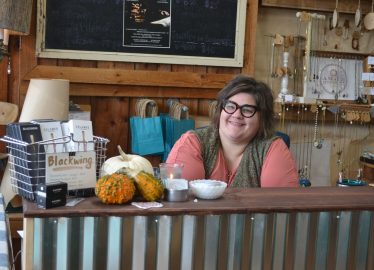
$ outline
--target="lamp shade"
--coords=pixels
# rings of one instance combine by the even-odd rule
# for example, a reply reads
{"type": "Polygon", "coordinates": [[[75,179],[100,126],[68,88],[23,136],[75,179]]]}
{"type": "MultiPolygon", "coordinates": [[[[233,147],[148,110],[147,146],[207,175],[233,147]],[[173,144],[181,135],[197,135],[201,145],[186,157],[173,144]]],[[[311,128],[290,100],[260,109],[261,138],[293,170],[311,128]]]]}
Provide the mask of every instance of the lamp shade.
{"type": "Polygon", "coordinates": [[[19,121],[22,122],[28,122],[32,120],[41,119],[68,120],[69,102],[69,80],[51,79],[31,79],[23,106],[19,121]]]}
{"type": "Polygon", "coordinates": [[[32,10],[32,6],[33,0],[0,0],[0,29],[7,29],[11,31],[10,34],[29,34],[30,30],[30,26],[32,10]]]}

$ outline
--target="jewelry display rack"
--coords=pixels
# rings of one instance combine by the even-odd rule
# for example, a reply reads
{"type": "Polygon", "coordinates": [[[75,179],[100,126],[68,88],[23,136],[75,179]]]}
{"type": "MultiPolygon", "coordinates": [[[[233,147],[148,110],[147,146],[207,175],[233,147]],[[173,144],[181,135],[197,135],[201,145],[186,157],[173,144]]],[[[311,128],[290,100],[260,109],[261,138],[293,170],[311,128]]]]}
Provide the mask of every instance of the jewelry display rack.
{"type": "MultiPolygon", "coordinates": [[[[272,89],[281,89],[273,95],[277,98],[275,104],[275,114],[279,121],[278,130],[289,135],[297,162],[300,180],[305,179],[309,180],[312,171],[325,179],[329,177],[333,186],[339,178],[350,179],[361,178],[362,170],[359,163],[360,151],[370,148],[371,127],[373,123],[372,106],[372,101],[374,89],[372,82],[364,82],[361,75],[367,72],[374,72],[374,59],[367,54],[356,52],[343,52],[340,47],[328,45],[332,39],[330,35],[328,41],[326,36],[328,29],[329,22],[325,16],[318,13],[296,12],[297,30],[295,36],[284,36],[278,33],[267,35],[273,39],[270,63],[269,77],[272,89]],[[318,174],[312,166],[322,165],[320,160],[316,160],[317,156],[328,162],[331,172],[324,174],[318,174]],[[296,41],[296,36],[301,41],[299,45],[285,46],[287,39],[296,41]],[[316,164],[312,164],[312,153],[313,159],[316,164]],[[290,70],[289,75],[285,70],[290,70]],[[287,80],[293,77],[293,81],[287,80]],[[277,65],[282,67],[277,69],[277,65]]],[[[332,33],[338,37],[337,28],[332,33]]],[[[347,41],[347,33],[341,37],[347,41]]]]}

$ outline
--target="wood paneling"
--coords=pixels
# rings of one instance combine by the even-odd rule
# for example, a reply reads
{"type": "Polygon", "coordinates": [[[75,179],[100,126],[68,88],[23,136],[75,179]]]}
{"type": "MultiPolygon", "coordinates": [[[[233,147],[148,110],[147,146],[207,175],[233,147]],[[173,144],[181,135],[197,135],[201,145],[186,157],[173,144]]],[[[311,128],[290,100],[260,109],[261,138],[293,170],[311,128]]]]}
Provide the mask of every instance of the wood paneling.
{"type": "Polygon", "coordinates": [[[129,98],[123,97],[119,98],[113,97],[107,97],[105,98],[94,98],[92,104],[94,109],[92,112],[92,120],[94,124],[94,131],[95,135],[110,138],[111,142],[108,145],[108,152],[117,154],[117,145],[121,145],[124,149],[128,149],[129,133],[128,135],[129,125],[129,109],[129,98]]]}
{"type": "MultiPolygon", "coordinates": [[[[38,65],[24,77],[25,79],[38,78],[50,78],[67,79],[71,82],[76,82],[94,84],[134,85],[151,86],[178,87],[218,88],[222,88],[228,80],[232,79],[234,75],[228,74],[197,73],[192,71],[173,72],[153,70],[133,70],[111,69],[97,68],[54,66],[48,66],[38,65]]],[[[186,67],[187,70],[193,68],[186,67]]]]}

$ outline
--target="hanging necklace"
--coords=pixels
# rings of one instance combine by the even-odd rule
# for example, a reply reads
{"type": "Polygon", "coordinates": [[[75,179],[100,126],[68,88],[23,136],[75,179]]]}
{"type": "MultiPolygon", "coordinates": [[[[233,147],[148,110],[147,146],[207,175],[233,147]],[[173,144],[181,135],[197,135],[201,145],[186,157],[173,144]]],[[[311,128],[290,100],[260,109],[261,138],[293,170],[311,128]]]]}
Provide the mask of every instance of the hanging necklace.
{"type": "Polygon", "coordinates": [[[300,178],[304,177],[303,176],[304,161],[305,149],[305,131],[304,114],[304,110],[305,106],[303,103],[301,106],[301,118],[300,122],[301,126],[300,133],[300,145],[299,164],[299,170],[300,178]]]}
{"type": "Polygon", "coordinates": [[[307,179],[310,179],[310,175],[312,163],[312,156],[313,144],[312,139],[313,129],[313,125],[308,124],[309,128],[308,127],[307,151],[307,158],[305,167],[306,167],[307,174],[307,179]]]}
{"type": "Polygon", "coordinates": [[[301,136],[301,128],[297,128],[297,127],[301,127],[300,122],[300,105],[301,107],[300,103],[297,108],[297,122],[295,136],[297,138],[296,149],[296,154],[298,162],[298,171],[300,174],[300,170],[301,150],[301,141],[302,143],[301,136]]]}
{"type": "Polygon", "coordinates": [[[316,106],[315,113],[314,133],[313,144],[317,149],[321,149],[322,148],[322,144],[320,136],[320,134],[318,126],[319,108],[323,106],[320,105],[318,106],[316,106]]]}
{"type": "Polygon", "coordinates": [[[346,141],[347,127],[349,122],[347,120],[347,112],[345,111],[346,112],[342,112],[341,116],[344,120],[342,123],[343,128],[341,128],[340,141],[341,139],[341,151],[340,149],[341,155],[341,168],[340,168],[343,173],[344,178],[346,174],[346,151],[345,147],[346,145],[346,141]]]}
{"type": "Polygon", "coordinates": [[[323,145],[324,138],[325,132],[325,126],[326,112],[326,108],[327,110],[326,106],[322,106],[321,111],[322,109],[322,120],[321,129],[320,136],[321,148],[323,145]]]}
{"type": "MultiPolygon", "coordinates": [[[[286,117],[287,122],[286,120],[285,127],[285,133],[289,135],[290,137],[292,133],[291,127],[292,129],[292,119],[287,120],[287,119],[286,117]]],[[[286,111],[287,112],[292,111],[290,112],[294,112],[294,105],[293,103],[289,106],[287,106],[286,111]],[[291,110],[290,108],[291,105],[291,110]]]]}
{"type": "MultiPolygon", "coordinates": [[[[307,118],[305,116],[304,121],[304,126],[303,130],[304,136],[303,150],[302,173],[302,177],[303,179],[307,179],[308,177],[308,167],[309,153],[310,135],[309,125],[305,119],[307,118]]],[[[304,114],[305,113],[308,111],[308,107],[306,105],[303,110],[304,114]]]]}
{"type": "MultiPolygon", "coordinates": [[[[337,153],[336,151],[337,157],[337,161],[336,161],[338,173],[342,175],[342,158],[341,137],[338,138],[339,121],[340,108],[338,106],[335,115],[335,122],[334,137],[334,141],[335,143],[338,139],[337,149],[337,153]]],[[[341,128],[343,128],[342,126],[341,128]]]]}
{"type": "Polygon", "coordinates": [[[286,110],[285,108],[286,106],[284,102],[282,102],[281,107],[282,105],[281,114],[281,124],[280,128],[284,133],[284,129],[285,115],[286,110]]]}
{"type": "Polygon", "coordinates": [[[231,177],[231,173],[232,174],[230,170],[227,169],[227,176],[226,174],[227,178],[227,182],[229,182],[231,177]]]}

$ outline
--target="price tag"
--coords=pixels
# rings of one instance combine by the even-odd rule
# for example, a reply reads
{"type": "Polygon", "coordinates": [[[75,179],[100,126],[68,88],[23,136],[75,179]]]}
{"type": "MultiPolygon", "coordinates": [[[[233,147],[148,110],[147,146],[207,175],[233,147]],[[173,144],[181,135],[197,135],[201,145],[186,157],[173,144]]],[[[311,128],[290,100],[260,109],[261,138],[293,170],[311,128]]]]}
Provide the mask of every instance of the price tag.
{"type": "Polygon", "coordinates": [[[293,95],[285,95],[284,98],[285,98],[285,102],[293,102],[294,100],[294,99],[293,95]]]}
{"type": "Polygon", "coordinates": [[[368,56],[368,64],[370,65],[374,65],[374,56],[368,56]]]}
{"type": "Polygon", "coordinates": [[[362,73],[362,80],[365,81],[374,81],[374,73],[362,73]]]}

